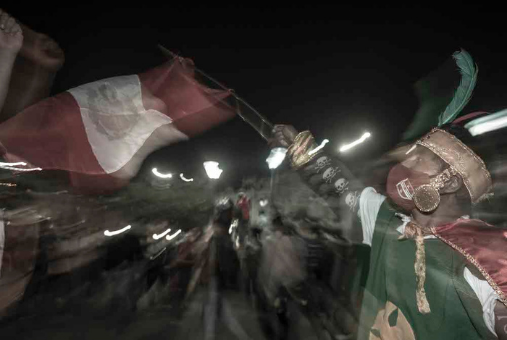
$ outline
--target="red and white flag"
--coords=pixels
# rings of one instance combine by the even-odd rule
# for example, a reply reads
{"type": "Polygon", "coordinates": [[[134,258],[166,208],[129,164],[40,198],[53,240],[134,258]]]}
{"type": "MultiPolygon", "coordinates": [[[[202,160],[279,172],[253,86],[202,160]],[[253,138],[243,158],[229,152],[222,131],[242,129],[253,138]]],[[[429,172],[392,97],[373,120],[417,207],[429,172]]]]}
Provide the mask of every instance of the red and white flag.
{"type": "Polygon", "coordinates": [[[145,158],[158,148],[187,139],[230,119],[235,115],[235,110],[223,100],[230,95],[229,91],[211,89],[198,82],[194,76],[194,65],[190,59],[177,58],[142,74],[110,78],[83,85],[37,103],[0,125],[0,142],[3,147],[4,158],[10,161],[23,161],[34,167],[69,171],[72,185],[83,189],[107,191],[115,189],[127,183],[138,171],[145,158]]]}

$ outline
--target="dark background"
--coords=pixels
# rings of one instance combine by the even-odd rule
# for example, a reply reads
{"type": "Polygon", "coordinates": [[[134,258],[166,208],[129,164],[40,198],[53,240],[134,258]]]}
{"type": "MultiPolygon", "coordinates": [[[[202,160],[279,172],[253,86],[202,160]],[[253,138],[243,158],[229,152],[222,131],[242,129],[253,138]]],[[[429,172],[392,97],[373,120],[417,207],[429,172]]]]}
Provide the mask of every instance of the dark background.
{"type": "MultiPolygon", "coordinates": [[[[444,62],[453,52],[463,48],[471,53],[479,67],[479,79],[474,97],[464,113],[479,109],[493,112],[502,108],[504,95],[507,91],[505,63],[507,59],[503,10],[485,5],[457,5],[453,7],[402,6],[398,7],[337,5],[333,6],[264,6],[258,3],[230,6],[220,4],[203,6],[182,2],[162,6],[130,7],[123,5],[114,6],[105,1],[68,6],[55,6],[51,2],[35,5],[12,1],[2,5],[4,9],[29,26],[54,38],[66,52],[66,62],[55,81],[54,94],[97,79],[140,72],[164,62],[164,58],[156,46],[160,43],[186,57],[192,58],[198,67],[233,89],[274,123],[291,123],[299,130],[310,129],[319,141],[329,138],[328,149],[335,153],[340,145],[357,138],[366,130],[372,132],[372,139],[344,157],[350,161],[373,159],[396,144],[412,119],[418,104],[411,85],[444,62]]],[[[265,159],[269,152],[264,140],[252,129],[238,118],[189,142],[168,147],[153,154],[146,162],[142,174],[155,165],[160,171],[185,172],[189,177],[203,175],[202,164],[203,160],[218,160],[225,171],[224,175],[237,185],[241,178],[252,175],[269,175],[265,159]]]]}

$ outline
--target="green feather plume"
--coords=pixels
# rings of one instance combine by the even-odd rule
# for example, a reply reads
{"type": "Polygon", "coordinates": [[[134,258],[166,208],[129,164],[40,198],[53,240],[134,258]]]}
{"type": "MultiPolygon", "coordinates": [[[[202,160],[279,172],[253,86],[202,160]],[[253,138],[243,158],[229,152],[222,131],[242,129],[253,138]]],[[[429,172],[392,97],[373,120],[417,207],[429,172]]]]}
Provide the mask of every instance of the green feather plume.
{"type": "Polygon", "coordinates": [[[446,108],[444,112],[440,114],[439,119],[438,126],[448,123],[454,120],[457,116],[460,113],[471,98],[477,79],[478,69],[469,53],[462,49],[460,52],[455,52],[453,56],[461,74],[461,81],[459,86],[456,91],[452,100],[446,108]]]}

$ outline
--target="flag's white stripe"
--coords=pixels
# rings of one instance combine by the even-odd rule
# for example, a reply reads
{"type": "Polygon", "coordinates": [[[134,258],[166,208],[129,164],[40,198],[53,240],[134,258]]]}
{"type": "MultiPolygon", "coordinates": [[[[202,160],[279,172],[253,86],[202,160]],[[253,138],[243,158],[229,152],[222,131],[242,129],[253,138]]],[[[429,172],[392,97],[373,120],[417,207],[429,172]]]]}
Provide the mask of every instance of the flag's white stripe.
{"type": "MultiPolygon", "coordinates": [[[[126,165],[157,128],[172,123],[171,118],[156,110],[146,110],[143,105],[140,78],[136,75],[111,78],[91,83],[69,90],[78,103],[89,143],[98,162],[106,173],[114,173],[126,165]]],[[[171,125],[169,132],[163,134],[161,140],[157,140],[153,149],[178,141],[189,138],[171,125]]]]}

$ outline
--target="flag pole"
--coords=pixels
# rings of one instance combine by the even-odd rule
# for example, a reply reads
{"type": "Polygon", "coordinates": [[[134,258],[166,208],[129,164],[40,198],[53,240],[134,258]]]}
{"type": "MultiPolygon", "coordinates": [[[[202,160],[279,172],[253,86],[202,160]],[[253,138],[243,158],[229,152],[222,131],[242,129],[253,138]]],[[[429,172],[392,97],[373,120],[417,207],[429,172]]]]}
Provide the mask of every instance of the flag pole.
{"type": "MultiPolygon", "coordinates": [[[[237,113],[242,119],[256,130],[264,139],[268,141],[270,140],[273,128],[273,124],[248,103],[234,92],[234,90],[228,88],[218,81],[203,71],[194,66],[194,68],[196,71],[224,90],[229,91],[234,98],[240,103],[244,105],[249,109],[262,121],[258,125],[246,116],[240,111],[239,105],[237,105],[237,113]]],[[[159,44],[158,46],[164,54],[173,58],[177,59],[180,61],[184,58],[169,50],[163,46],[159,44]]]]}

